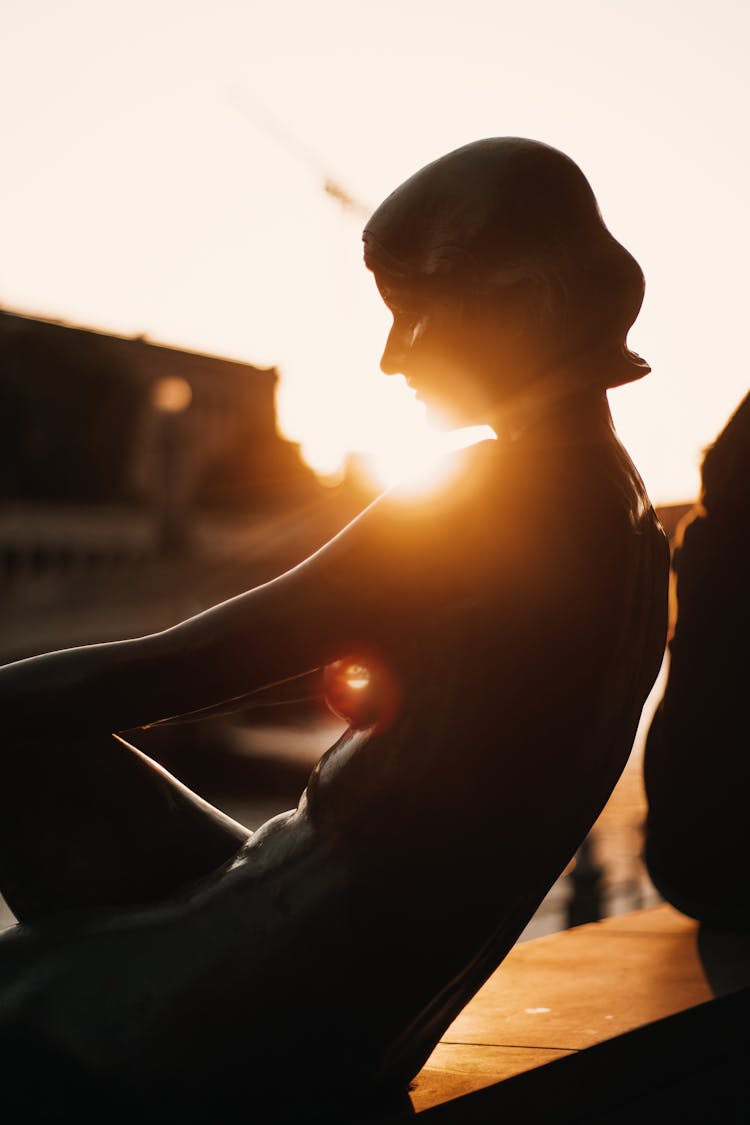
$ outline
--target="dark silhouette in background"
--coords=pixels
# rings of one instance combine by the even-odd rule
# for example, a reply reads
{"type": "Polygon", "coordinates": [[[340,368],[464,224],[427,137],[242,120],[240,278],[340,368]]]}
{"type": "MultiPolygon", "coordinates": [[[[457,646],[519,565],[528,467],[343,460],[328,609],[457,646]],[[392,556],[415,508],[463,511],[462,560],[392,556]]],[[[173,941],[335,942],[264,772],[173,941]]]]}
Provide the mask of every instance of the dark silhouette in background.
{"type": "Polygon", "coordinates": [[[643,297],[641,269],[605,228],[585,176],[566,156],[538,142],[502,137],[465,146],[419,171],[380,206],[365,229],[365,259],[394,318],[381,366],[404,374],[436,415],[494,426],[500,438],[456,455],[451,485],[416,504],[397,489],[382,496],[315,555],[284,575],[165,631],[138,639],[57,652],[0,670],[3,731],[0,885],[24,925],[0,938],[0,1045],[5,1095],[30,1118],[66,1095],[80,1118],[163,1108],[184,1122],[230,1107],[305,1102],[405,1089],[448,1024],[503,958],[603,807],[628,757],[641,709],[661,663],[666,629],[667,546],[641,481],[612,428],[605,391],[649,370],[624,342],[643,297]],[[112,733],[229,700],[242,701],[331,663],[330,689],[352,725],[315,768],[297,809],[275,818],[253,834],[208,806],[112,733]],[[23,798],[40,773],[50,777],[56,799],[31,818],[23,798]],[[47,1083],[29,1086],[26,1075],[39,1067],[47,1083]]]}
{"type": "Polygon", "coordinates": [[[683,522],[672,561],[676,579],[676,619],[670,646],[670,667],[666,690],[649,732],[644,765],[649,808],[645,858],[656,888],[681,911],[709,924],[750,927],[750,833],[747,804],[750,787],[750,743],[748,716],[748,641],[750,630],[750,399],[747,395],[705,456],[702,467],[702,498],[683,522]]]}

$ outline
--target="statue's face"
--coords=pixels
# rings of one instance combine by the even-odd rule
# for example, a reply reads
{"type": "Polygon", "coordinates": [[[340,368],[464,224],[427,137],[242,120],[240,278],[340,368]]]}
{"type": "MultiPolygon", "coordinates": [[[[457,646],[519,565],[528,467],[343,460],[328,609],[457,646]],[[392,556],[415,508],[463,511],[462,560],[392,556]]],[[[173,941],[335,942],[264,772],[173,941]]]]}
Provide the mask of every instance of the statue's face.
{"type": "Polygon", "coordinates": [[[447,302],[440,302],[416,290],[403,288],[396,289],[379,282],[378,287],[393,319],[380,362],[381,370],[388,375],[402,374],[419,399],[427,408],[432,420],[438,424],[460,424],[464,421],[459,390],[465,381],[455,322],[455,312],[447,302]]]}
{"type": "Polygon", "coordinates": [[[474,425],[488,422],[502,394],[503,371],[502,350],[498,345],[496,326],[501,317],[495,312],[490,322],[479,304],[468,302],[455,295],[437,292],[428,285],[387,282],[376,275],[377,287],[394,320],[387,338],[380,365],[385,374],[402,374],[428,410],[431,421],[440,426],[474,425]]]}

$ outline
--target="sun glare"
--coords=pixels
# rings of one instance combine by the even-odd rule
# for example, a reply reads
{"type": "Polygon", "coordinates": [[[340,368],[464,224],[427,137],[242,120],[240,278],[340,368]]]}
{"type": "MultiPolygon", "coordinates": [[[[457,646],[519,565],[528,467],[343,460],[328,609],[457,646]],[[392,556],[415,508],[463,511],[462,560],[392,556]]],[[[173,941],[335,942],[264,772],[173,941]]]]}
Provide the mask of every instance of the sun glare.
{"type": "Polygon", "coordinates": [[[395,444],[385,441],[375,444],[367,460],[373,480],[385,487],[397,486],[403,495],[417,496],[437,490],[451,479],[456,470],[456,461],[448,454],[496,436],[489,426],[479,426],[447,432],[437,432],[428,427],[423,431],[415,431],[410,441],[406,435],[403,443],[395,444]]]}
{"type": "Polygon", "coordinates": [[[326,365],[329,393],[321,394],[322,379],[297,377],[298,370],[306,368],[290,356],[290,362],[281,369],[282,377],[277,396],[280,430],[287,437],[299,443],[301,455],[324,483],[337,484],[344,478],[352,454],[356,459],[357,473],[373,488],[384,489],[398,485],[404,494],[421,495],[441,486],[452,473],[454,462],[447,454],[495,435],[488,425],[447,432],[435,429],[427,420],[425,408],[402,377],[385,377],[381,374],[355,379],[350,373],[356,361],[336,363],[331,357],[326,365]]]}

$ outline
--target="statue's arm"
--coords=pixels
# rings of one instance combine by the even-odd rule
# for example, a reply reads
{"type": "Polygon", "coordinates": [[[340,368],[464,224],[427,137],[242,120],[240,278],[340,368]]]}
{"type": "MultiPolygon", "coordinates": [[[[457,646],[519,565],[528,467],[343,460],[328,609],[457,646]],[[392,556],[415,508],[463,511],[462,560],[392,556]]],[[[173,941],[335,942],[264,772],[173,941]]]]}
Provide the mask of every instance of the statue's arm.
{"type": "Polygon", "coordinates": [[[205,707],[293,677],[341,657],[391,619],[403,620],[413,608],[424,584],[423,538],[415,524],[392,518],[386,497],[380,499],[317,553],[283,575],[163,631],[143,637],[52,652],[0,668],[0,705],[6,726],[70,723],[112,731],[126,730],[205,707]]]}
{"type": "Polygon", "coordinates": [[[49,726],[69,722],[116,731],[149,724],[160,719],[205,707],[301,673],[336,658],[344,641],[342,614],[337,611],[324,567],[309,560],[296,569],[161,632],[138,638],[68,649],[37,656],[0,668],[0,705],[5,722],[49,726]]]}

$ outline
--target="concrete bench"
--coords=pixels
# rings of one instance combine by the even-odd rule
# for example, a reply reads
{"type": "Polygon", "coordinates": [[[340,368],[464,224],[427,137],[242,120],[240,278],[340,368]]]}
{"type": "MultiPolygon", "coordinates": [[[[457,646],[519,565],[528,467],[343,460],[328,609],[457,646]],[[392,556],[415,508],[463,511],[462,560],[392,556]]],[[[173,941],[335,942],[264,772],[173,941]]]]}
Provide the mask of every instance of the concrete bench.
{"type": "Polygon", "coordinates": [[[428,1123],[567,1121],[592,1123],[657,1119],[664,1121],[750,1122],[750,1094],[744,1095],[750,997],[750,935],[709,931],[665,904],[518,945],[449,1028],[412,1086],[411,1100],[416,1116],[428,1123]]]}

